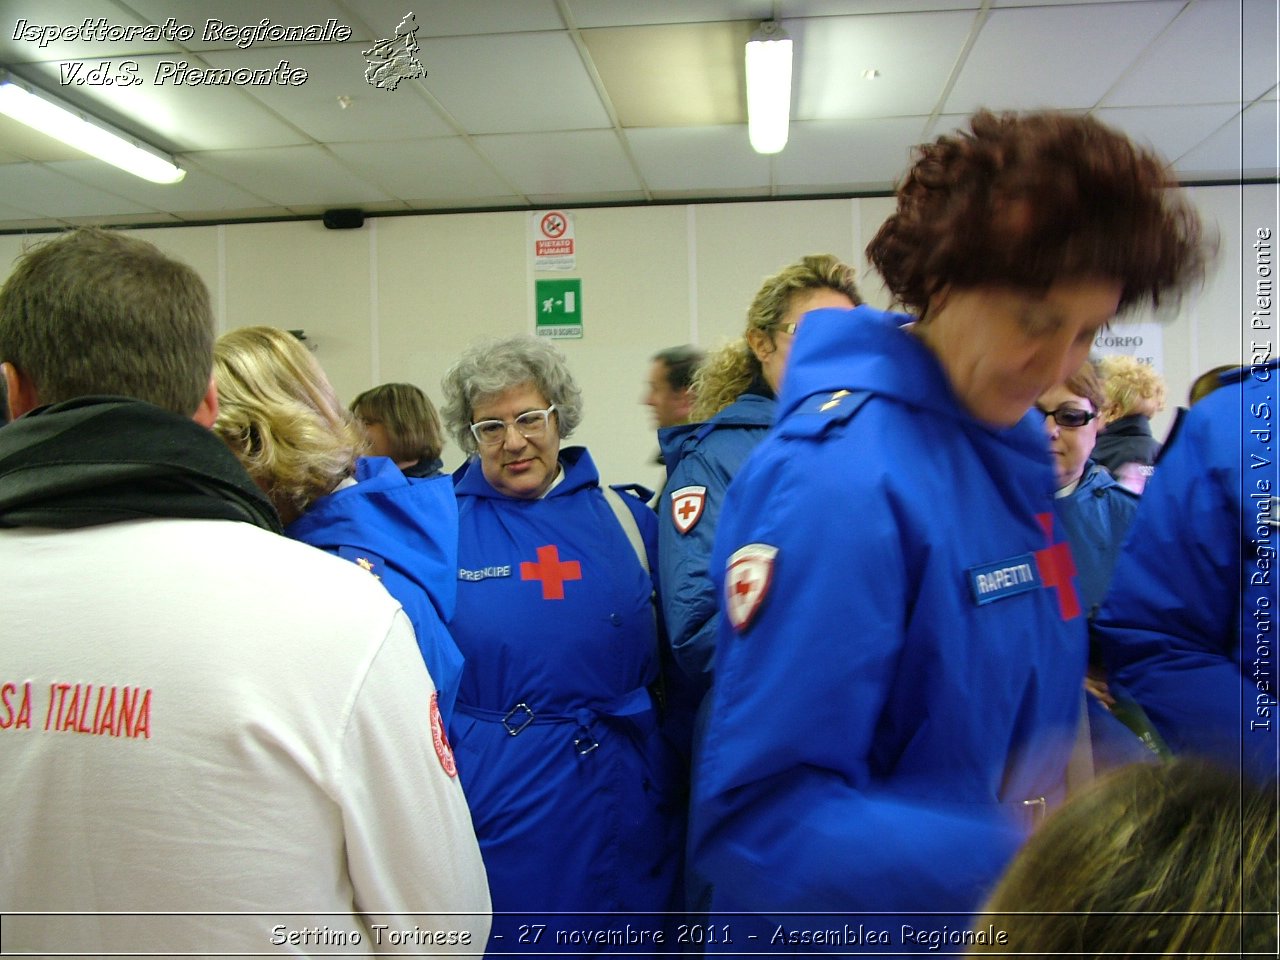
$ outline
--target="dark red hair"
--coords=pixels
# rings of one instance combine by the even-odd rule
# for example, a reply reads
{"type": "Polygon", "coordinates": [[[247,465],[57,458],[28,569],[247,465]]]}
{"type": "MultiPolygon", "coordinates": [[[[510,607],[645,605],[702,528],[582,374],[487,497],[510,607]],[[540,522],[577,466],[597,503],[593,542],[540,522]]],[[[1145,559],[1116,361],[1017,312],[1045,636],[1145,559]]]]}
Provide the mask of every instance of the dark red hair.
{"type": "Polygon", "coordinates": [[[923,316],[931,300],[944,286],[971,287],[997,284],[1042,291],[1058,280],[1113,280],[1122,283],[1120,311],[1141,303],[1157,304],[1202,278],[1207,253],[1198,216],[1156,155],[1092,118],[1052,112],[998,115],[982,110],[971,119],[969,130],[915,148],[916,161],[897,190],[898,205],[866,250],[897,300],[923,316]]]}

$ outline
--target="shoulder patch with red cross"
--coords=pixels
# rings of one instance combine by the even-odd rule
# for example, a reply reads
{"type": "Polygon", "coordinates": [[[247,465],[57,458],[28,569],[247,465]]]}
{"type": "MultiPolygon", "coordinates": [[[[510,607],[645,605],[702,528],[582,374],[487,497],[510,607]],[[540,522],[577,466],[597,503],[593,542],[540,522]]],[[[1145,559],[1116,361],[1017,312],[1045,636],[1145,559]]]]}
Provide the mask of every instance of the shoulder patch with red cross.
{"type": "Polygon", "coordinates": [[[678,533],[685,536],[696,526],[704,511],[707,488],[701,485],[688,485],[670,493],[672,521],[678,533]]]}
{"type": "Polygon", "coordinates": [[[445,727],[438,703],[438,692],[433,692],[430,703],[430,723],[433,745],[439,761],[446,774],[450,777],[457,777],[457,770],[453,752],[446,733],[445,727]]]}
{"type": "Polygon", "coordinates": [[[778,552],[778,547],[762,543],[750,543],[736,550],[728,559],[726,566],[725,595],[725,609],[731,623],[736,631],[743,633],[753,622],[768,594],[772,579],[774,565],[778,552]]]}

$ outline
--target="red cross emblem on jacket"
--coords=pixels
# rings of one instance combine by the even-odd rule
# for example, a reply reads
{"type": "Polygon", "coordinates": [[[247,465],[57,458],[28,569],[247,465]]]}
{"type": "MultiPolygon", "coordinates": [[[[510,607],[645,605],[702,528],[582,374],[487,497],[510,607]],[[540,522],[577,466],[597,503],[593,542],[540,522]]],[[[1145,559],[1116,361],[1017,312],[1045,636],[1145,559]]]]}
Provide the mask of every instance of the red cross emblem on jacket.
{"type": "Polygon", "coordinates": [[[548,545],[537,548],[537,562],[523,561],[520,566],[521,580],[540,580],[543,600],[564,600],[564,582],[582,579],[581,566],[578,561],[560,561],[558,553],[558,546],[548,545]]]}
{"type": "Polygon", "coordinates": [[[1036,515],[1049,545],[1034,554],[1043,587],[1056,589],[1061,620],[1068,621],[1079,615],[1081,610],[1073,579],[1077,571],[1067,542],[1053,543],[1053,513],[1045,512],[1036,515]]]}

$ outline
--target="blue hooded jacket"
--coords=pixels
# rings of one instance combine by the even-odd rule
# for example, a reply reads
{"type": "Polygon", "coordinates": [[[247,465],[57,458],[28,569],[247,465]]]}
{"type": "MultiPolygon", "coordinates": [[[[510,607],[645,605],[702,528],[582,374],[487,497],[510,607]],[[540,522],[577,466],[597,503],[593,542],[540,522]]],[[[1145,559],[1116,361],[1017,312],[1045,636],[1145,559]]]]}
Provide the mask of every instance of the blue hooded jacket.
{"type": "Polygon", "coordinates": [[[1275,442],[1280,400],[1280,367],[1274,362],[1237,371],[1230,381],[1192,407],[1165,448],[1143,497],[1116,566],[1111,588],[1094,623],[1094,637],[1113,679],[1140,704],[1174,753],[1198,754],[1242,770],[1260,783],[1274,786],[1277,775],[1277,611],[1280,607],[1276,562],[1280,485],[1275,442]]]}
{"type": "Polygon", "coordinates": [[[707,422],[665,428],[658,433],[669,478],[658,504],[660,593],[666,630],[677,664],[695,687],[699,700],[709,685],[717,629],[718,599],[708,569],[715,529],[726,490],[747,457],[769,431],[777,405],[775,399],[746,392],[707,422]]]}
{"type": "MultiPolygon", "coordinates": [[[[696,748],[689,846],[695,902],[716,917],[733,911],[758,911],[758,932],[767,938],[776,918],[803,911],[896,911],[915,930],[961,925],[978,908],[1030,827],[1032,813],[1059,798],[1079,712],[1087,642],[1068,548],[1053,519],[1053,477],[1040,418],[1031,416],[1004,430],[979,422],[965,411],[932,352],[899,326],[912,318],[864,308],[810,312],[795,338],[775,426],[734,479],[720,517],[710,570],[724,596],[706,731],[696,748]]],[[[904,949],[894,925],[894,950],[904,949]]]]}
{"type": "Polygon", "coordinates": [[[356,482],[314,502],[304,514],[285,528],[286,535],[356,563],[378,577],[391,595],[401,603],[414,628],[419,648],[438,691],[438,701],[444,723],[451,717],[463,669],[463,657],[445,625],[454,612],[456,594],[457,544],[457,508],[451,481],[447,477],[431,480],[408,480],[388,457],[367,457],[356,461],[356,482]]]}

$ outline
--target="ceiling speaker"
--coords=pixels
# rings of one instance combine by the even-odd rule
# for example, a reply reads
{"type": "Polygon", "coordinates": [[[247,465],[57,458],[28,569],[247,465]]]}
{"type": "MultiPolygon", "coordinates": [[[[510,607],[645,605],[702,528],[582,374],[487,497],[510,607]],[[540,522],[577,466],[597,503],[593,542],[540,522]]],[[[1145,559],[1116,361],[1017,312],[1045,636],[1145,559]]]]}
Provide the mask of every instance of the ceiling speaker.
{"type": "Polygon", "coordinates": [[[325,228],[338,230],[355,229],[362,227],[364,222],[364,213],[358,209],[332,209],[324,212],[323,219],[325,228]]]}

